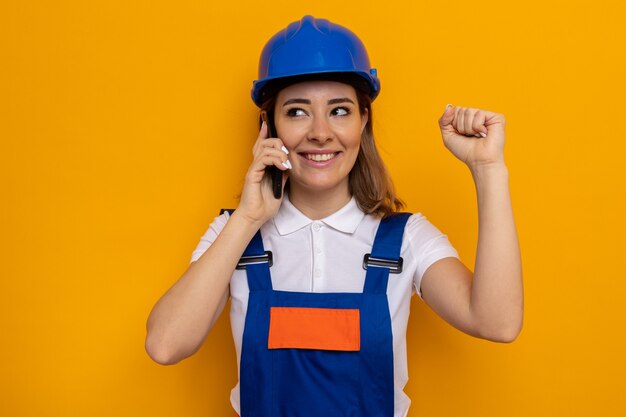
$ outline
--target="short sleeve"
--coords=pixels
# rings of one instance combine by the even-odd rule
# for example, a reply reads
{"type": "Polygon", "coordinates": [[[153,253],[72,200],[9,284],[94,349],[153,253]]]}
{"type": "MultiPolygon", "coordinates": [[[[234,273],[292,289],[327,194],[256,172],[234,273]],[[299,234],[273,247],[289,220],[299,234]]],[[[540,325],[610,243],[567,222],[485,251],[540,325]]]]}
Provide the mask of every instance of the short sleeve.
{"type": "Polygon", "coordinates": [[[224,227],[227,221],[230,216],[228,212],[224,212],[224,213],[214,219],[205,233],[201,238],[196,248],[193,252],[191,258],[190,263],[197,261],[204,253],[213,243],[217,237],[224,227]]]}
{"type": "Polygon", "coordinates": [[[459,258],[458,253],[449,241],[447,236],[440,231],[420,213],[416,213],[409,218],[406,226],[405,233],[408,241],[409,249],[416,262],[416,267],[413,279],[413,283],[415,290],[421,299],[422,296],[420,289],[421,281],[425,272],[432,264],[441,259],[451,257],[459,258]]]}

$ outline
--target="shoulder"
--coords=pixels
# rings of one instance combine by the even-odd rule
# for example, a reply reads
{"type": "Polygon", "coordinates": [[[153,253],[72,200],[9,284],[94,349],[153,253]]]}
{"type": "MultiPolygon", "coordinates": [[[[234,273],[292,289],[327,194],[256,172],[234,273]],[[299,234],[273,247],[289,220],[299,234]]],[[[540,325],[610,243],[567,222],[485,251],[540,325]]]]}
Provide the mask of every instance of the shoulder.
{"type": "Polygon", "coordinates": [[[204,236],[211,236],[215,233],[215,237],[221,232],[230,217],[230,213],[228,211],[224,211],[214,218],[206,232],[204,236]]]}
{"type": "Polygon", "coordinates": [[[410,217],[405,228],[405,232],[403,242],[403,253],[408,256],[413,258],[417,263],[417,274],[420,278],[431,264],[442,258],[449,257],[459,258],[458,253],[449,240],[447,235],[428,220],[426,216],[420,213],[416,213],[410,217]]]}
{"type": "Polygon", "coordinates": [[[408,219],[405,230],[402,253],[408,268],[413,275],[414,288],[421,298],[421,282],[425,273],[432,265],[445,258],[459,258],[458,253],[448,239],[447,235],[442,232],[421,213],[415,213],[408,219]]]}
{"type": "Polygon", "coordinates": [[[213,220],[206,231],[205,231],[192,254],[190,263],[195,262],[212,244],[216,239],[223,229],[229,219],[230,215],[226,210],[213,220]]]}
{"type": "Polygon", "coordinates": [[[405,227],[405,238],[412,246],[419,246],[434,239],[441,237],[446,237],[434,224],[430,222],[426,216],[419,212],[417,212],[410,216],[405,227]]]}
{"type": "MultiPolygon", "coordinates": [[[[419,244],[420,241],[429,239],[433,237],[443,235],[423,214],[418,212],[419,213],[401,213],[409,216],[404,228],[404,241],[408,240],[415,244],[419,244]]],[[[377,232],[382,220],[381,217],[368,214],[366,214],[363,218],[358,227],[358,230],[362,233],[371,234],[372,239],[377,232]]],[[[399,212],[391,216],[394,216],[400,214],[399,212]]]]}

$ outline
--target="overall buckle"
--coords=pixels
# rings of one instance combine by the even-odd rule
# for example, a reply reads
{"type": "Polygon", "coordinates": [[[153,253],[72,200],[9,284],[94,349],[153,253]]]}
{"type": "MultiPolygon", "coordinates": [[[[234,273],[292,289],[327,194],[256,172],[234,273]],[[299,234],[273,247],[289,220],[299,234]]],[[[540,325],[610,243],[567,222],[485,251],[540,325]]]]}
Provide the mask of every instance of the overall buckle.
{"type": "Polygon", "coordinates": [[[402,272],[403,266],[403,258],[399,256],[399,259],[395,260],[386,259],[382,258],[377,258],[371,257],[370,252],[364,256],[363,263],[363,269],[367,270],[369,266],[378,267],[383,267],[389,269],[389,273],[398,274],[402,272]]]}
{"type": "Polygon", "coordinates": [[[237,270],[245,270],[247,265],[257,264],[264,263],[268,263],[268,267],[271,267],[273,264],[273,255],[271,251],[264,251],[264,255],[242,256],[239,261],[236,267],[237,270]]]}

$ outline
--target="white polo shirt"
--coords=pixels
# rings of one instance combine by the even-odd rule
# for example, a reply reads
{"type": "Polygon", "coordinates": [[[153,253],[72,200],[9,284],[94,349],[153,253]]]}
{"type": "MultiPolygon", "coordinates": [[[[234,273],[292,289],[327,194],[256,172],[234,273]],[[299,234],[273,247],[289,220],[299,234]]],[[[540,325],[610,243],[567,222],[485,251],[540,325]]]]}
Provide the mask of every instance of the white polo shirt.
{"type": "MultiPolygon", "coordinates": [[[[363,213],[359,208],[354,198],[345,206],[333,214],[321,220],[311,220],[298,210],[285,196],[276,216],[264,224],[261,229],[265,250],[273,251],[273,265],[270,269],[273,289],[284,291],[307,292],[362,292],[366,273],[362,266],[364,254],[370,253],[380,219],[363,213]]],[[[412,293],[419,292],[422,277],[427,268],[439,259],[450,257],[458,258],[458,254],[443,234],[422,215],[418,213],[409,218],[404,233],[401,254],[404,260],[403,271],[399,274],[390,274],[387,291],[392,323],[395,391],[395,417],[405,417],[411,401],[403,390],[408,380],[406,342],[406,331],[412,293]]],[[[230,281],[231,310],[230,315],[233,336],[239,365],[249,289],[245,270],[235,270],[230,281]]],[[[198,259],[215,240],[229,218],[229,214],[225,213],[216,218],[202,238],[192,255],[192,262],[198,259]]],[[[236,412],[240,412],[238,383],[231,392],[231,403],[236,412]]]]}

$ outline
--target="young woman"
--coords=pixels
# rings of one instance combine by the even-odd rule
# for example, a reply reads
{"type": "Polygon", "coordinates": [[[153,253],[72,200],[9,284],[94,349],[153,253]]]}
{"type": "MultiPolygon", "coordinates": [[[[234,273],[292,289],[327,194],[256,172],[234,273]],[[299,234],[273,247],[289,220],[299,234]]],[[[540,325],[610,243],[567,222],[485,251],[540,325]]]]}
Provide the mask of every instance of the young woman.
{"type": "Polygon", "coordinates": [[[347,29],[326,20],[306,16],[275,35],[265,46],[251,97],[275,126],[277,137],[271,137],[264,121],[253,149],[254,158],[247,173],[239,206],[232,214],[225,213],[215,219],[194,252],[188,270],[156,304],[148,319],[147,352],[157,363],[174,364],[193,354],[199,348],[230,296],[232,326],[240,374],[239,384],[232,390],[231,403],[240,416],[406,416],[410,401],[402,390],[407,382],[406,333],[411,294],[417,292],[438,315],[460,330],[474,336],[501,342],[514,341],[522,327],[523,305],[521,261],[508,188],[508,174],[503,155],[504,116],[479,109],[447,106],[439,122],[445,146],[469,167],[476,185],[479,213],[479,239],[474,273],[464,266],[445,236],[420,214],[398,213],[403,204],[397,197],[374,142],[371,103],[380,92],[380,83],[360,40],[347,29]],[[283,196],[276,199],[265,168],[274,166],[282,172],[283,196]]]}

